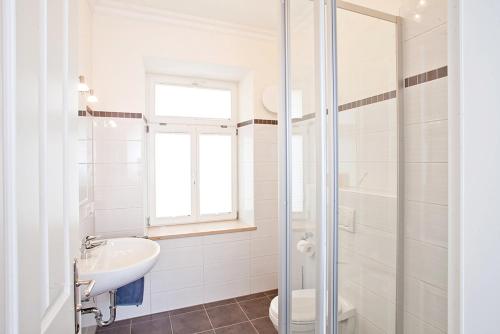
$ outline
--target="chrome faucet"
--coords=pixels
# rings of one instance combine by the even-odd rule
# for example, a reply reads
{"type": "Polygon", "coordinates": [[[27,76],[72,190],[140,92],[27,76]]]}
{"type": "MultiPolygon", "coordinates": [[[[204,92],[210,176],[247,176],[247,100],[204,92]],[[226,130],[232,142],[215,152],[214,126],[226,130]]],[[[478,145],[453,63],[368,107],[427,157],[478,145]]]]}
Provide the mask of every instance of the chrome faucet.
{"type": "Polygon", "coordinates": [[[81,259],[85,259],[87,256],[87,251],[94,248],[101,246],[106,244],[107,240],[95,240],[101,236],[85,236],[82,240],[80,250],[81,255],[81,259]]]}

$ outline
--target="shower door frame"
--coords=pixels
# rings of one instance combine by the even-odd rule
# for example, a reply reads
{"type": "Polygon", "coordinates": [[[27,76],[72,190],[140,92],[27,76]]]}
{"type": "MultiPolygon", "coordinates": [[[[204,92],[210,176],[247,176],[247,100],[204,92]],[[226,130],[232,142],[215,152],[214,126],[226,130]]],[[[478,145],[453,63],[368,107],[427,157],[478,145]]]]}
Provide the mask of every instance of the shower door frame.
{"type": "MultiPolygon", "coordinates": [[[[338,110],[337,77],[337,44],[336,29],[338,8],[390,22],[395,24],[397,103],[397,137],[398,141],[397,160],[397,212],[396,305],[395,328],[397,333],[402,332],[403,324],[404,232],[403,225],[404,209],[404,147],[403,97],[404,81],[402,67],[402,30],[400,17],[340,0],[324,0],[325,7],[321,7],[319,0],[314,0],[315,40],[316,61],[320,63],[316,68],[316,83],[320,90],[316,95],[316,103],[323,112],[319,114],[317,153],[318,192],[317,207],[318,215],[321,222],[317,253],[318,254],[316,286],[316,312],[320,314],[316,319],[316,334],[337,334],[338,300],[338,225],[338,214],[338,145],[337,112],[329,112],[338,110]],[[328,207],[327,198],[331,199],[333,205],[328,207]],[[331,172],[328,180],[328,165],[331,172]],[[325,184],[329,181],[330,189],[325,184]]],[[[292,134],[290,60],[290,4],[291,0],[280,0],[281,22],[280,46],[282,63],[281,68],[281,104],[283,112],[279,113],[279,186],[280,269],[279,278],[279,334],[291,333],[291,254],[292,245],[291,182],[291,142],[292,134]]]]}

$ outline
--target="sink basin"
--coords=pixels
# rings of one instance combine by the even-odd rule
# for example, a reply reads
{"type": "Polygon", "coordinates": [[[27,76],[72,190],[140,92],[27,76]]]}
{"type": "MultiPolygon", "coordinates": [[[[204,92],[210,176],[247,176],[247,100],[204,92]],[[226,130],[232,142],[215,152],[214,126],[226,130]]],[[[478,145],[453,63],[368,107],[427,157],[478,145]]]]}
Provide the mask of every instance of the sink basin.
{"type": "Polygon", "coordinates": [[[93,249],[89,250],[85,259],[79,259],[78,263],[79,277],[80,280],[95,280],[95,285],[90,294],[91,297],[121,287],[142,277],[152,269],[158,259],[160,248],[156,242],[147,239],[139,238],[119,238],[115,239],[108,239],[106,243],[93,249]]]}

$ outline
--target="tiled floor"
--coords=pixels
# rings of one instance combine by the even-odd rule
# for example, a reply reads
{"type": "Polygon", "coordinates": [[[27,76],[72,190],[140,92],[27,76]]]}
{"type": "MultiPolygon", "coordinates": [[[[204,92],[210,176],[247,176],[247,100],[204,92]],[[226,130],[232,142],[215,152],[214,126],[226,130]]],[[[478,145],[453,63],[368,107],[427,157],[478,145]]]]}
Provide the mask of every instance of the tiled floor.
{"type": "Polygon", "coordinates": [[[99,328],[96,333],[109,334],[192,334],[196,333],[219,334],[273,334],[277,333],[268,315],[270,302],[277,294],[277,290],[264,292],[230,299],[151,315],[119,321],[106,328],[99,328]]]}

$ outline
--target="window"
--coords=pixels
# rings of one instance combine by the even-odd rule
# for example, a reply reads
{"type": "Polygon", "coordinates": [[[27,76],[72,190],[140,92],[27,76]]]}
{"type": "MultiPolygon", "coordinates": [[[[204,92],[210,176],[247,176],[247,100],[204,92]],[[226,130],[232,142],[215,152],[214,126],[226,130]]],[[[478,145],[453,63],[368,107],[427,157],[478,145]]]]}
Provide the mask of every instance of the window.
{"type": "Polygon", "coordinates": [[[236,219],[237,192],[236,157],[236,130],[233,116],[235,107],[236,87],[231,83],[168,77],[151,76],[149,82],[150,96],[147,116],[150,120],[148,144],[149,159],[149,215],[151,225],[176,224],[236,219]]]}

